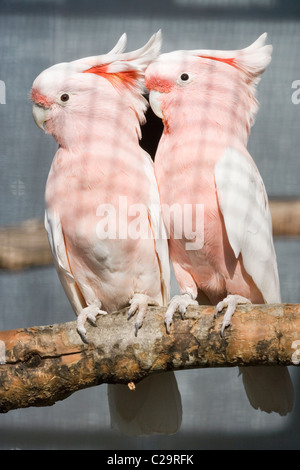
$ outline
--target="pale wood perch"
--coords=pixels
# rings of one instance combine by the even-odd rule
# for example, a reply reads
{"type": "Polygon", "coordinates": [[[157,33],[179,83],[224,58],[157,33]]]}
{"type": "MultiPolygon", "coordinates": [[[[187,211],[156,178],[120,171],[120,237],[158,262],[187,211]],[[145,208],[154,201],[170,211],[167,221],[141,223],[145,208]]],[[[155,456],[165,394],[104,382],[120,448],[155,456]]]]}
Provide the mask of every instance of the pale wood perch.
{"type": "Polygon", "coordinates": [[[176,314],[170,335],[166,334],[163,321],[165,308],[150,307],[143,326],[135,338],[134,331],[134,318],[127,321],[128,309],[98,318],[97,327],[87,326],[88,346],[82,342],[76,330],[76,322],[5,331],[0,332],[0,412],[6,412],[12,409],[34,406],[48,406],[67,397],[77,390],[104,383],[119,383],[130,384],[134,394],[134,384],[150,374],[171,370],[214,367],[226,367],[256,365],[297,365],[300,361],[300,304],[276,304],[272,305],[247,305],[239,307],[233,317],[231,326],[225,330],[224,337],[219,336],[223,314],[214,319],[214,306],[189,307],[184,321],[176,314]]]}
{"type": "MultiPolygon", "coordinates": [[[[36,219],[32,219],[15,226],[0,228],[0,268],[5,269],[23,269],[34,266],[39,266],[52,264],[52,256],[50,252],[46,231],[45,232],[43,221],[36,219]]],[[[273,223],[273,232],[274,236],[300,236],[300,200],[287,201],[271,200],[270,205],[273,223]]]]}
{"type": "Polygon", "coordinates": [[[270,200],[269,203],[272,217],[273,229],[273,236],[281,236],[300,237],[300,200],[270,200]]]}
{"type": "Polygon", "coordinates": [[[0,230],[0,268],[13,270],[22,269],[34,266],[48,265],[53,263],[53,261],[46,232],[43,221],[36,219],[30,219],[20,224],[2,228],[0,230]]]}

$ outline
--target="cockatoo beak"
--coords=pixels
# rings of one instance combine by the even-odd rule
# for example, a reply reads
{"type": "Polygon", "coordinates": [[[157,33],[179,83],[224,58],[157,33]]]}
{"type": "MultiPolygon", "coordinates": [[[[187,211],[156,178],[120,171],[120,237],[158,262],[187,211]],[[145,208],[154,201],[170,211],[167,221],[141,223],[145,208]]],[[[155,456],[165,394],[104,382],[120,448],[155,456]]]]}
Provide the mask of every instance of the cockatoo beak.
{"type": "Polygon", "coordinates": [[[161,108],[161,99],[162,93],[158,91],[154,90],[150,90],[149,96],[149,100],[151,107],[153,111],[159,118],[164,119],[161,108]]]}
{"type": "Polygon", "coordinates": [[[45,131],[44,124],[47,119],[47,117],[49,110],[45,108],[42,106],[35,104],[33,104],[33,107],[32,112],[34,120],[38,127],[44,131],[45,131]]]}

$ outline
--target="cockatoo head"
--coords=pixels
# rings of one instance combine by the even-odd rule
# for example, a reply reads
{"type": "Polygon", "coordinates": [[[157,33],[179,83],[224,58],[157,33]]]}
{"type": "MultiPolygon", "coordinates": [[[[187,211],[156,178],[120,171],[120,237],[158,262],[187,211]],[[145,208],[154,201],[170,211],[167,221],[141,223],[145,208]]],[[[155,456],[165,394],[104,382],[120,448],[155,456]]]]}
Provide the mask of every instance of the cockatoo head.
{"type": "Polygon", "coordinates": [[[141,95],[144,91],[144,74],[147,67],[158,55],[161,47],[161,31],[153,35],[145,46],[132,52],[123,53],[126,43],[126,34],[122,35],[115,47],[108,53],[104,55],[88,57],[70,62],[57,64],[45,70],[34,80],[31,91],[31,98],[33,102],[33,116],[37,125],[47,133],[51,133],[60,145],[69,145],[72,140],[85,129],[86,134],[93,131],[95,120],[103,119],[108,121],[124,114],[128,120],[127,110],[134,120],[138,134],[140,134],[140,125],[143,121],[148,101],[141,95]]]}
{"type": "Polygon", "coordinates": [[[247,48],[240,50],[227,51],[213,50],[204,50],[176,51],[160,55],[157,59],[150,64],[145,75],[145,84],[149,91],[150,104],[155,114],[164,120],[165,125],[169,126],[176,121],[185,120],[191,121],[205,117],[207,124],[210,119],[217,122],[221,126],[229,121],[233,122],[236,117],[242,120],[248,131],[253,123],[258,106],[255,96],[255,91],[260,75],[271,61],[272,45],[265,45],[266,32],[247,48]]]}

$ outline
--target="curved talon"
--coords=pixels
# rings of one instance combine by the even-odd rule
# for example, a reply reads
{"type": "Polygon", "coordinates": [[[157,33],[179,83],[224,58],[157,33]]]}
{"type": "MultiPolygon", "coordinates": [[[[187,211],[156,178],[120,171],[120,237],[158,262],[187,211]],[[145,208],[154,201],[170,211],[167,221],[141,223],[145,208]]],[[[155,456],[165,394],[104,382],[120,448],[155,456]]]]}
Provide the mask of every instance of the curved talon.
{"type": "Polygon", "coordinates": [[[91,314],[90,313],[87,317],[87,319],[92,325],[96,327],[97,326],[96,321],[96,316],[91,314]]]}
{"type": "Polygon", "coordinates": [[[166,331],[169,335],[170,331],[170,326],[171,326],[174,313],[177,311],[180,313],[182,320],[184,320],[186,311],[186,308],[190,305],[198,305],[198,302],[192,298],[190,294],[187,293],[179,295],[175,295],[170,302],[167,311],[165,315],[165,319],[166,331]]]}
{"type": "Polygon", "coordinates": [[[147,312],[148,305],[159,305],[158,302],[153,299],[151,299],[148,295],[144,294],[135,294],[129,302],[131,306],[129,310],[127,320],[131,319],[136,313],[137,315],[135,325],[135,337],[138,333],[138,330],[142,327],[144,318],[147,312]]]}
{"type": "Polygon", "coordinates": [[[164,324],[165,322],[166,330],[167,334],[170,334],[170,327],[172,324],[172,317],[171,319],[167,319],[165,318],[164,324]]]}
{"type": "Polygon", "coordinates": [[[79,329],[77,326],[77,331],[82,340],[85,344],[89,344],[88,343],[86,336],[86,330],[85,328],[79,329]]]}
{"type": "Polygon", "coordinates": [[[170,334],[170,327],[172,324],[172,322],[165,322],[166,326],[166,330],[167,334],[170,334]]]}
{"type": "Polygon", "coordinates": [[[215,309],[214,314],[214,318],[216,318],[218,313],[219,313],[224,309],[225,305],[223,301],[222,301],[218,303],[215,309]]]}
{"type": "Polygon", "coordinates": [[[135,335],[137,338],[138,332],[138,331],[141,327],[142,325],[138,323],[135,323],[135,335]]]}
{"type": "Polygon", "coordinates": [[[237,295],[228,295],[227,297],[218,303],[215,309],[214,316],[214,318],[216,318],[218,313],[222,311],[225,308],[227,308],[226,312],[225,312],[221,328],[221,333],[220,331],[221,336],[223,336],[225,328],[229,326],[231,322],[231,319],[235,311],[238,304],[242,304],[251,303],[251,301],[244,297],[237,295]]]}
{"type": "Polygon", "coordinates": [[[184,307],[181,305],[179,305],[178,308],[178,310],[181,316],[182,320],[184,320],[185,319],[186,307],[184,307]]]}
{"type": "Polygon", "coordinates": [[[86,335],[86,330],[84,326],[85,322],[88,321],[95,327],[97,326],[96,321],[96,317],[99,315],[107,315],[106,311],[100,309],[100,305],[99,304],[97,305],[88,305],[90,306],[84,308],[80,313],[77,318],[77,331],[81,338],[84,343],[88,344],[88,341],[86,335]]]}
{"type": "MultiPolygon", "coordinates": [[[[132,305],[131,306],[129,310],[128,313],[127,321],[128,320],[134,316],[138,309],[138,304],[134,304],[132,305]]],[[[132,303],[132,301],[128,302],[131,303],[132,303]]]]}

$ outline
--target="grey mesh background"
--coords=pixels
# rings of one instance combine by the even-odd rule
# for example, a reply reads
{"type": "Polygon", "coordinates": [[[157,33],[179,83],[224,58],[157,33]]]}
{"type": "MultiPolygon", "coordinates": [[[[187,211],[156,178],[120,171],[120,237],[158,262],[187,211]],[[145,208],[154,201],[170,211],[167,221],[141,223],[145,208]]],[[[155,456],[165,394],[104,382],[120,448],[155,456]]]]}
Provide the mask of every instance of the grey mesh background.
{"type": "MultiPolygon", "coordinates": [[[[274,45],[273,59],[259,86],[260,111],[249,141],[249,149],[261,173],[270,197],[300,197],[300,105],[292,104],[292,83],[300,78],[300,2],[290,0],[150,0],[146,2],[139,0],[52,0],[0,0],[0,78],[6,85],[5,101],[0,98],[0,226],[36,217],[43,217],[45,181],[57,146],[52,136],[45,136],[36,126],[32,118],[29,92],[34,78],[44,69],[55,63],[103,53],[111,49],[123,32],[128,32],[128,51],[142,46],[154,32],[161,28],[163,32],[163,52],[179,49],[237,49],[249,45],[264,31],[268,32],[268,41],[274,45]]],[[[81,391],[51,407],[16,410],[0,416],[0,449],[259,449],[300,449],[300,376],[297,368],[290,368],[297,396],[293,413],[284,418],[255,411],[249,406],[236,368],[184,371],[176,373],[183,402],[183,422],[180,431],[174,436],[127,438],[110,429],[105,385],[81,391]]],[[[74,320],[74,315],[61,287],[54,266],[17,272],[0,271],[0,330],[74,320]]],[[[300,302],[300,242],[295,239],[275,239],[283,302],[300,302]]],[[[172,277],[172,294],[178,291],[176,281],[172,277]]]]}

